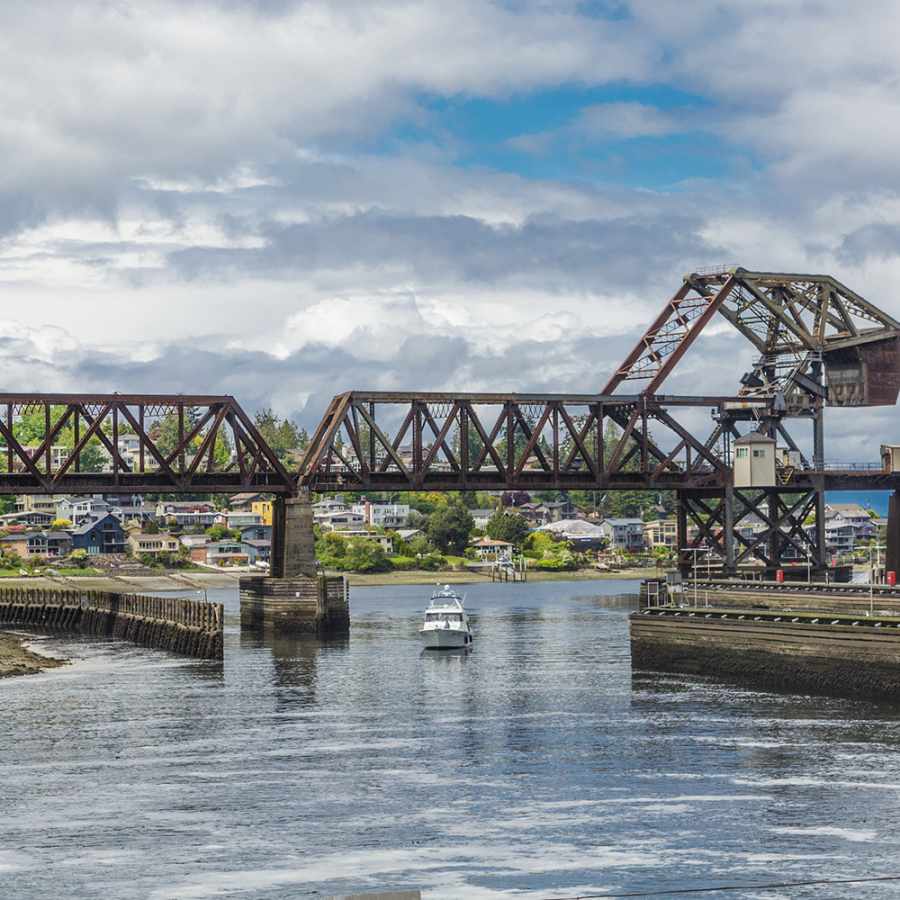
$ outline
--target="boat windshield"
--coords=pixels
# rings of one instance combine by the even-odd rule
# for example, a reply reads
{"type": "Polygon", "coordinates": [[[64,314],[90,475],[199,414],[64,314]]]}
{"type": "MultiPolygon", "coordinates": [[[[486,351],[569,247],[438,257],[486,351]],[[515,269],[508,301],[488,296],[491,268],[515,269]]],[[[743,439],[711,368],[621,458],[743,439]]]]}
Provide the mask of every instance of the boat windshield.
{"type": "Polygon", "coordinates": [[[444,620],[452,622],[462,622],[462,613],[442,612],[426,613],[426,621],[440,621],[444,620]]]}

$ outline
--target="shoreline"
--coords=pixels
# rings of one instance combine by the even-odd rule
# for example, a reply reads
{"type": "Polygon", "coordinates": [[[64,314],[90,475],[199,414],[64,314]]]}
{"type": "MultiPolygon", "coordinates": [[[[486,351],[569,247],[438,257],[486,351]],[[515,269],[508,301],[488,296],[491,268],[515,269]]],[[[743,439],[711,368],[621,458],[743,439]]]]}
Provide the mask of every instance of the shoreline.
{"type": "MultiPolygon", "coordinates": [[[[490,578],[475,572],[463,571],[406,571],[365,574],[357,573],[346,573],[350,586],[370,586],[415,585],[492,583],[490,578]]],[[[566,572],[529,572],[525,584],[532,582],[615,580],[639,580],[657,575],[656,569],[625,569],[614,572],[591,569],[580,569],[566,572]]],[[[495,582],[512,584],[515,582],[495,582]]]]}
{"type": "MultiPolygon", "coordinates": [[[[196,593],[213,588],[236,587],[241,577],[261,573],[239,572],[221,572],[185,573],[175,571],[150,575],[114,576],[109,575],[8,577],[0,580],[0,588],[69,589],[120,591],[126,593],[177,591],[196,593]]],[[[328,576],[346,574],[350,586],[431,585],[439,582],[446,584],[491,583],[490,578],[477,572],[453,570],[447,571],[427,571],[418,570],[364,574],[327,571],[328,576]]],[[[660,573],[654,569],[625,569],[613,572],[593,569],[585,569],[563,572],[529,572],[527,581],[638,580],[649,577],[658,577],[660,573]]]]}
{"type": "Polygon", "coordinates": [[[58,668],[69,664],[70,660],[46,656],[35,652],[25,645],[32,637],[9,632],[0,631],[0,678],[13,677],[37,674],[45,670],[58,668]]]}

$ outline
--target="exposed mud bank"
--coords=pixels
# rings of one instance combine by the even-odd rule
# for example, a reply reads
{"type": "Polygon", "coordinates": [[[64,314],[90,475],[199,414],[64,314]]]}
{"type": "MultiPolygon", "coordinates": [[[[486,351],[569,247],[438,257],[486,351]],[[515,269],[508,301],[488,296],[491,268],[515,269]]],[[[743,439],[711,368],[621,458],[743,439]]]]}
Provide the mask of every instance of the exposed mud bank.
{"type": "Polygon", "coordinates": [[[34,652],[26,646],[27,637],[9,633],[0,632],[0,678],[24,675],[35,674],[41,671],[66,665],[68,661],[44,656],[34,652]]]}

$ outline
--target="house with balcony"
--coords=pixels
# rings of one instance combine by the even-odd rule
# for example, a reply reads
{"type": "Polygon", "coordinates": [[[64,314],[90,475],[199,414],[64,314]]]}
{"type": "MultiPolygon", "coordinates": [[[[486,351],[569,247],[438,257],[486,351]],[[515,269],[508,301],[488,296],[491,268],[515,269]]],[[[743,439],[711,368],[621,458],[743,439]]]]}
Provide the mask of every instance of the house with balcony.
{"type": "Polygon", "coordinates": [[[182,527],[191,527],[206,528],[212,526],[220,518],[220,514],[211,503],[204,501],[175,501],[167,500],[158,502],[156,509],[156,519],[182,527]]]}
{"type": "Polygon", "coordinates": [[[57,518],[68,520],[75,525],[80,525],[88,521],[97,520],[104,517],[112,512],[112,505],[100,495],[95,495],[84,497],[70,497],[61,499],[57,505],[57,518]]]}
{"type": "Polygon", "coordinates": [[[225,523],[228,528],[234,530],[239,530],[245,527],[263,525],[262,517],[257,513],[250,511],[233,511],[225,513],[225,523]]]}
{"type": "Polygon", "coordinates": [[[89,520],[71,531],[72,550],[85,550],[89,555],[108,554],[121,554],[125,552],[127,540],[126,534],[119,520],[113,515],[108,513],[100,519],[94,520],[89,520]]]}
{"type": "Polygon", "coordinates": [[[508,557],[513,553],[514,545],[509,542],[494,539],[487,537],[482,537],[471,542],[470,547],[475,550],[477,555],[480,560],[495,560],[499,558],[508,557]]]}
{"type": "Polygon", "coordinates": [[[603,520],[598,527],[603,531],[609,546],[620,551],[633,552],[645,550],[643,522],[640,518],[609,518],[603,520]]]}
{"type": "Polygon", "coordinates": [[[852,526],[854,530],[856,542],[870,540],[877,536],[877,526],[867,510],[858,504],[852,503],[828,503],[825,507],[826,528],[829,521],[839,518],[842,523],[852,526]]]}
{"type": "Polygon", "coordinates": [[[66,531],[32,531],[6,536],[0,540],[4,548],[16,553],[23,558],[61,558],[66,556],[72,551],[72,536],[66,531]]]}
{"type": "Polygon", "coordinates": [[[64,495],[32,495],[26,494],[16,496],[16,512],[23,514],[35,512],[51,516],[51,520],[58,517],[57,512],[57,507],[61,500],[69,499],[64,495]]]}
{"type": "Polygon", "coordinates": [[[345,507],[343,510],[337,510],[319,515],[315,517],[314,521],[327,531],[334,531],[345,532],[349,530],[363,530],[364,522],[363,516],[345,507]]]}
{"type": "Polygon", "coordinates": [[[352,512],[363,517],[363,521],[365,525],[394,530],[405,527],[409,521],[410,507],[405,504],[383,503],[375,501],[364,500],[363,502],[356,504],[352,508],[352,512]]]}
{"type": "Polygon", "coordinates": [[[218,566],[246,565],[248,561],[248,554],[241,541],[224,540],[211,542],[206,545],[206,564],[218,566]]]}
{"type": "Polygon", "coordinates": [[[253,504],[264,501],[264,494],[257,492],[243,492],[230,496],[228,505],[231,510],[238,511],[253,511],[253,504]]]}
{"type": "Polygon", "coordinates": [[[154,556],[164,554],[178,554],[181,546],[177,537],[167,533],[150,534],[137,531],[133,531],[128,536],[127,543],[135,556],[147,555],[154,556]]]}

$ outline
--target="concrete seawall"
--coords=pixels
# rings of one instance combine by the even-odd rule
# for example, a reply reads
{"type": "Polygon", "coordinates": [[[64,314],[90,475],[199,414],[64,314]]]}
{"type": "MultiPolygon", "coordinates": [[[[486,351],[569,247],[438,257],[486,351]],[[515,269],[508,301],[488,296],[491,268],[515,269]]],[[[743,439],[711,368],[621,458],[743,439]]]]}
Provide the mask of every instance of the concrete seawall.
{"type": "Polygon", "coordinates": [[[13,588],[0,590],[0,626],[23,626],[116,638],[144,646],[202,659],[221,659],[223,655],[223,625],[224,613],[222,604],[180,598],[156,597],[100,591],[57,590],[13,588]]]}
{"type": "Polygon", "coordinates": [[[636,668],[704,675],[770,689],[900,701],[900,618],[868,618],[821,613],[776,614],[720,608],[677,608],[644,610],[630,616],[632,664],[636,668]]]}

